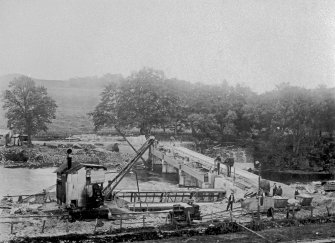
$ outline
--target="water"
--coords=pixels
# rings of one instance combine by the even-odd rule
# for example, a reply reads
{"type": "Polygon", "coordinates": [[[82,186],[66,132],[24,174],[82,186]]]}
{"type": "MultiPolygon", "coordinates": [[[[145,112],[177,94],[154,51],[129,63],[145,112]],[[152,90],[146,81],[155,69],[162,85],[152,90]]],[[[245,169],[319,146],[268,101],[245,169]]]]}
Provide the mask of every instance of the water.
{"type": "Polygon", "coordinates": [[[1,180],[0,191],[0,196],[7,195],[7,194],[11,195],[24,194],[32,194],[43,191],[43,189],[55,184],[56,182],[56,174],[52,172],[57,168],[26,169],[28,168],[17,168],[13,169],[0,167],[0,176],[1,180]]]}
{"type": "MultiPolygon", "coordinates": [[[[32,194],[40,192],[44,189],[56,184],[56,174],[54,172],[57,168],[40,168],[36,169],[20,168],[15,168],[13,169],[0,167],[0,176],[1,180],[0,191],[0,198],[5,195],[32,194]]],[[[177,187],[177,180],[176,175],[166,174],[160,174],[143,170],[138,170],[137,172],[140,190],[149,190],[172,189],[177,187]]],[[[135,173],[131,174],[127,174],[118,187],[118,189],[137,189],[136,178],[135,173]]],[[[106,174],[106,180],[113,178],[114,174],[106,174]]]]}

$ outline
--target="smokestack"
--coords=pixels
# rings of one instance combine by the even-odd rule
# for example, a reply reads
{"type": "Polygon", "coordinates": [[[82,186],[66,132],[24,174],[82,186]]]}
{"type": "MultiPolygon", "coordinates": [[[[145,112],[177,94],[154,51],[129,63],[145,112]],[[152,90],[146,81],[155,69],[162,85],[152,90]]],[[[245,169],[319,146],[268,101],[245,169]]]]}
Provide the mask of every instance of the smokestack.
{"type": "Polygon", "coordinates": [[[70,154],[73,152],[71,151],[73,150],[69,149],[67,151],[67,166],[69,170],[72,166],[72,158],[70,154]]]}

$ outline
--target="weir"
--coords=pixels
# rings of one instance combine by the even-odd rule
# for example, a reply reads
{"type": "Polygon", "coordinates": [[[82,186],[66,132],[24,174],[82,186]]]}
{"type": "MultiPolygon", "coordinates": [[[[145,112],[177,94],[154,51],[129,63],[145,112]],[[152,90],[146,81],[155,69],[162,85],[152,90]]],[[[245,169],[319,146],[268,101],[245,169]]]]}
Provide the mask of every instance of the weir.
{"type": "Polygon", "coordinates": [[[243,169],[249,163],[235,163],[231,170],[232,172],[230,177],[227,176],[227,168],[225,164],[221,164],[219,173],[216,169],[217,169],[214,159],[183,147],[178,146],[158,145],[151,147],[149,151],[149,160],[153,169],[159,170],[163,173],[174,173],[178,174],[179,182],[179,186],[184,187],[195,187],[205,189],[225,189],[223,190],[233,189],[237,187],[243,190],[247,190],[251,188],[258,188],[258,176],[243,169]]]}
{"type": "Polygon", "coordinates": [[[168,149],[161,151],[152,147],[150,155],[152,164],[152,168],[156,167],[161,168],[161,173],[177,173],[179,178],[179,186],[191,187],[208,188],[213,188],[213,186],[209,180],[209,170],[197,164],[192,164],[192,162],[186,157],[181,156],[168,149]]]}
{"type": "Polygon", "coordinates": [[[150,150],[149,154],[152,168],[161,168],[161,173],[174,173],[178,174],[179,181],[179,185],[183,187],[213,188],[214,188],[214,177],[218,174],[213,172],[214,166],[214,161],[212,164],[201,159],[201,154],[197,154],[200,156],[191,156],[186,154],[182,152],[176,147],[162,147],[162,146],[158,148],[153,146],[150,150]]]}

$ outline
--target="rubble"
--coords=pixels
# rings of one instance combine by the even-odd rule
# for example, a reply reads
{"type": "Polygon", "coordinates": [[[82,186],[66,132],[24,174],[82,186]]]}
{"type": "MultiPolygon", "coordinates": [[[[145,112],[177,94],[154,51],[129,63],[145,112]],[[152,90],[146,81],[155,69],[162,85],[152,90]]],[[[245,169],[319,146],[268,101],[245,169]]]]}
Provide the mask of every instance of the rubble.
{"type": "Polygon", "coordinates": [[[79,161],[82,163],[96,163],[105,165],[112,168],[120,166],[127,160],[131,159],[133,155],[128,153],[120,153],[108,151],[102,147],[98,148],[92,144],[55,144],[51,143],[51,147],[49,143],[45,146],[41,145],[36,145],[32,148],[24,147],[4,147],[0,148],[0,153],[1,157],[0,164],[2,164],[8,168],[21,167],[32,168],[53,167],[57,167],[66,161],[66,151],[69,147],[73,149],[74,161],[79,161]]]}

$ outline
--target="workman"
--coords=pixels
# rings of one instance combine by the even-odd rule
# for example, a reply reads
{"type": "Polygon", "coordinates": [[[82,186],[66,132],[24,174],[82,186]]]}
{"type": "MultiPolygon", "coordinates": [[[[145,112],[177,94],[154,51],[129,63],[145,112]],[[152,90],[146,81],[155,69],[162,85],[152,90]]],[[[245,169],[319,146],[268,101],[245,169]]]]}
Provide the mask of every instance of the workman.
{"type": "Polygon", "coordinates": [[[220,173],[220,163],[222,162],[220,154],[219,156],[218,154],[214,161],[215,166],[216,165],[218,173],[219,176],[220,173]]]}
{"type": "Polygon", "coordinates": [[[294,197],[296,200],[296,196],[300,194],[297,188],[296,187],[294,197]]]}
{"type": "Polygon", "coordinates": [[[281,196],[282,196],[283,191],[280,185],[279,186],[276,192],[276,195],[281,196]]]}
{"type": "Polygon", "coordinates": [[[232,191],[231,194],[228,199],[228,202],[226,211],[230,210],[229,209],[229,206],[231,211],[233,210],[233,203],[235,203],[235,199],[234,194],[232,191]]]}
{"type": "Polygon", "coordinates": [[[271,195],[276,196],[277,195],[277,191],[278,189],[276,183],[274,183],[273,188],[273,194],[271,195]]]}
{"type": "Polygon", "coordinates": [[[225,159],[224,163],[226,164],[227,170],[227,176],[230,177],[231,175],[231,168],[234,164],[234,160],[233,156],[232,158],[230,154],[226,153],[225,155],[225,159]]]}
{"type": "Polygon", "coordinates": [[[266,197],[264,190],[262,189],[260,189],[259,193],[260,201],[260,205],[263,206],[265,195],[266,197]]]}
{"type": "Polygon", "coordinates": [[[176,139],[172,136],[170,138],[170,145],[173,144],[171,145],[175,146],[176,139]]]}

